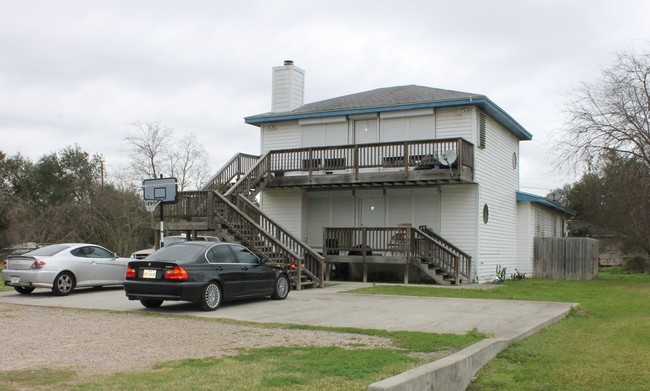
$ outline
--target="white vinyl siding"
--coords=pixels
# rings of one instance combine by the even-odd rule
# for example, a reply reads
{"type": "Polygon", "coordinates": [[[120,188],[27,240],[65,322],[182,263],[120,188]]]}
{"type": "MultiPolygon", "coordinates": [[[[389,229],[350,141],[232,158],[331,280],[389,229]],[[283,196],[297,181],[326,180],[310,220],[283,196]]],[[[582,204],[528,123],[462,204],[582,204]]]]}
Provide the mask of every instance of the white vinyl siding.
{"type": "Polygon", "coordinates": [[[272,111],[277,112],[281,112],[290,111],[303,105],[304,101],[304,71],[298,67],[292,66],[280,66],[273,68],[272,91],[272,111]]]}
{"type": "Polygon", "coordinates": [[[472,256],[472,263],[476,266],[477,258],[477,223],[480,217],[477,208],[478,186],[474,185],[455,185],[451,186],[442,186],[440,194],[441,213],[440,222],[440,235],[463,251],[472,256]]]}
{"type": "Polygon", "coordinates": [[[307,243],[312,246],[317,247],[322,247],[322,228],[330,225],[331,205],[329,197],[309,197],[309,225],[307,243]]]}
{"type": "Polygon", "coordinates": [[[340,145],[348,145],[348,125],[345,121],[345,117],[337,117],[337,121],[332,120],[324,123],[310,123],[307,121],[300,121],[302,128],[302,147],[314,147],[340,145]]]}
{"type": "Polygon", "coordinates": [[[431,188],[411,189],[387,189],[387,226],[394,226],[405,223],[411,224],[414,228],[424,225],[436,232],[439,232],[440,208],[440,203],[439,188],[435,187],[431,188]]]}
{"type": "Polygon", "coordinates": [[[563,236],[565,219],[563,215],[550,209],[535,204],[530,202],[519,202],[517,207],[519,220],[518,229],[518,251],[517,268],[519,272],[531,275],[533,271],[534,241],[534,237],[559,237],[563,236]]]}
{"type": "Polygon", "coordinates": [[[517,204],[518,220],[517,243],[517,270],[528,275],[532,275],[532,270],[534,251],[533,244],[534,246],[534,210],[528,202],[525,203],[521,202],[517,204]]]}
{"type": "Polygon", "coordinates": [[[387,213],[388,217],[387,222],[387,226],[395,226],[406,223],[411,224],[412,222],[412,217],[413,203],[410,194],[397,194],[392,196],[388,195],[388,208],[387,213]]]}
{"type": "Polygon", "coordinates": [[[512,158],[513,153],[518,153],[519,140],[490,117],[486,117],[486,133],[487,141],[485,149],[475,148],[475,181],[479,183],[480,191],[479,209],[481,212],[486,204],[489,209],[489,219],[487,224],[479,220],[479,269],[478,273],[479,281],[490,281],[494,279],[497,266],[506,267],[509,273],[518,267],[517,260],[517,250],[518,246],[517,237],[518,221],[516,195],[519,183],[518,167],[513,169],[512,158]]]}
{"type": "Polygon", "coordinates": [[[413,110],[383,113],[381,116],[381,133],[380,137],[382,142],[388,142],[409,140],[430,139],[434,138],[435,130],[435,121],[433,113],[433,109],[424,109],[422,110],[413,110]]]}
{"type": "Polygon", "coordinates": [[[551,212],[541,208],[537,207],[533,207],[534,213],[534,222],[535,226],[534,237],[552,237],[561,236],[557,232],[556,221],[556,217],[551,212]]]}
{"type": "Polygon", "coordinates": [[[262,153],[265,153],[271,150],[294,148],[301,148],[301,134],[299,124],[295,123],[287,123],[272,125],[266,125],[262,127],[262,153]]]}
{"type": "Polygon", "coordinates": [[[435,121],[435,138],[441,139],[446,138],[463,138],[475,144],[475,125],[474,115],[475,109],[467,107],[457,108],[445,108],[436,110],[435,121]]]}
{"type": "Polygon", "coordinates": [[[425,225],[430,229],[437,233],[440,233],[440,225],[441,205],[440,188],[436,187],[437,188],[423,189],[415,189],[413,196],[413,226],[417,227],[425,225]]]}
{"type": "Polygon", "coordinates": [[[261,198],[260,204],[265,214],[275,222],[296,236],[301,237],[302,209],[302,193],[300,189],[276,190],[266,189],[261,198]]]}
{"type": "Polygon", "coordinates": [[[325,191],[321,192],[311,192],[307,194],[308,202],[308,232],[307,243],[312,246],[320,248],[322,244],[323,227],[350,227],[354,226],[354,200],[350,191],[325,191]]]}

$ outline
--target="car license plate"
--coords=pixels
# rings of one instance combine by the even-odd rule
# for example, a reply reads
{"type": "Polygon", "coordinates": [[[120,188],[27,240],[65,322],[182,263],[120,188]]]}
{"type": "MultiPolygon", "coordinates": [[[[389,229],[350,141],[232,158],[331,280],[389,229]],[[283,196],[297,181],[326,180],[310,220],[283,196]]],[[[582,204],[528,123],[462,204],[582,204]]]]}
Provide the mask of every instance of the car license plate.
{"type": "Polygon", "coordinates": [[[155,279],[156,277],[156,270],[150,269],[147,269],[143,270],[143,278],[151,279],[155,279]]]}
{"type": "Polygon", "coordinates": [[[19,284],[20,282],[20,277],[11,277],[11,284],[19,284]]]}

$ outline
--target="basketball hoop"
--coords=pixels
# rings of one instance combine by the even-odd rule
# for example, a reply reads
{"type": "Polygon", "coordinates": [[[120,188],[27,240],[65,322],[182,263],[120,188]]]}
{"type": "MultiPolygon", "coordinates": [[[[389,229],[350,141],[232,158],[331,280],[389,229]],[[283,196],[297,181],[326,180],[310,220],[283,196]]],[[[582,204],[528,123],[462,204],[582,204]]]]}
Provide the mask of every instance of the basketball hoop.
{"type": "Polygon", "coordinates": [[[158,206],[159,205],[161,201],[156,199],[157,200],[144,200],[144,203],[145,207],[148,212],[154,212],[157,205],[158,206]]]}

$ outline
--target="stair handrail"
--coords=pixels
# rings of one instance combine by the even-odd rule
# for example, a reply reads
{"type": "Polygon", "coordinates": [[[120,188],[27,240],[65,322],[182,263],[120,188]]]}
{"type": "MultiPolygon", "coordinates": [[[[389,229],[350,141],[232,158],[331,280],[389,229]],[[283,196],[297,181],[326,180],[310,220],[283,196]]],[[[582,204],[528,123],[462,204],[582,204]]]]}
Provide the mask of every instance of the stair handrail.
{"type": "Polygon", "coordinates": [[[223,194],[226,196],[235,198],[234,196],[241,194],[246,194],[247,197],[251,198],[258,194],[261,190],[261,189],[258,185],[261,181],[270,171],[268,167],[269,159],[271,152],[267,152],[259,158],[253,166],[223,194]]]}
{"type": "MultiPolygon", "coordinates": [[[[310,246],[269,217],[253,202],[241,194],[238,197],[239,201],[244,203],[245,207],[250,208],[259,216],[260,220],[259,225],[267,232],[275,231],[277,235],[283,238],[283,243],[292,248],[296,248],[297,252],[308,255],[319,261],[321,268],[324,264],[324,257],[310,246]]],[[[239,209],[246,213],[241,206],[239,209]]]]}
{"type": "MultiPolygon", "coordinates": [[[[298,255],[294,250],[289,247],[280,239],[272,235],[263,227],[233,203],[226,196],[214,191],[215,197],[215,201],[219,201],[228,207],[228,212],[234,213],[256,229],[255,234],[262,236],[284,251],[283,252],[293,258],[287,265],[290,268],[294,268],[297,272],[296,284],[299,290],[301,277],[303,272],[310,277],[313,281],[321,286],[324,279],[324,258],[308,246],[303,243],[299,248],[305,251],[304,255],[308,255],[316,261],[319,268],[319,276],[307,268],[303,266],[303,262],[308,257],[298,255]]],[[[232,220],[218,214],[224,224],[228,226],[232,229],[237,230],[230,220],[232,220]]],[[[299,240],[282,228],[287,237],[292,237],[297,244],[299,240]]],[[[253,204],[244,196],[240,194],[240,199],[246,199],[248,205],[253,204]]],[[[256,247],[253,239],[250,239],[249,246],[256,247]]],[[[274,225],[281,228],[275,222],[274,225]]],[[[259,248],[257,251],[263,252],[259,248]]]]}
{"type": "Polygon", "coordinates": [[[435,262],[435,266],[439,267],[446,273],[454,277],[456,284],[458,284],[461,277],[469,281],[471,272],[471,257],[437,235],[432,236],[418,228],[412,228],[414,240],[424,240],[434,245],[436,249],[447,255],[451,261],[445,261],[444,257],[438,256],[436,260],[423,251],[423,246],[414,245],[414,255],[418,257],[424,258],[435,262]]]}
{"type": "Polygon", "coordinates": [[[452,251],[457,253],[459,255],[471,259],[472,257],[439,235],[429,228],[425,226],[420,227],[415,229],[420,231],[430,237],[439,242],[439,244],[448,248],[452,251]]]}
{"type": "Polygon", "coordinates": [[[241,153],[237,153],[226,163],[218,170],[216,174],[211,177],[199,190],[215,190],[222,192],[226,190],[226,186],[231,183],[233,179],[237,178],[238,180],[259,160],[260,156],[256,155],[241,153]]]}

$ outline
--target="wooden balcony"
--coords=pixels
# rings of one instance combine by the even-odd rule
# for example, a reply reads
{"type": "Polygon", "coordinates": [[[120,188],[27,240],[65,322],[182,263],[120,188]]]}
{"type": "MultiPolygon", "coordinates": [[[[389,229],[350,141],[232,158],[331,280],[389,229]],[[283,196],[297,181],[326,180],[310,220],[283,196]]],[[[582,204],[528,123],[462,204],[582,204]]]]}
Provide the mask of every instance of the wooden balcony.
{"type": "Polygon", "coordinates": [[[454,183],[472,183],[474,178],[474,145],[461,138],[366,144],[303,148],[270,151],[266,156],[265,171],[271,173],[266,186],[272,188],[290,187],[313,188],[354,188],[392,186],[412,186],[454,183]],[[457,160],[447,166],[441,157],[448,151],[454,151],[457,160]]]}

